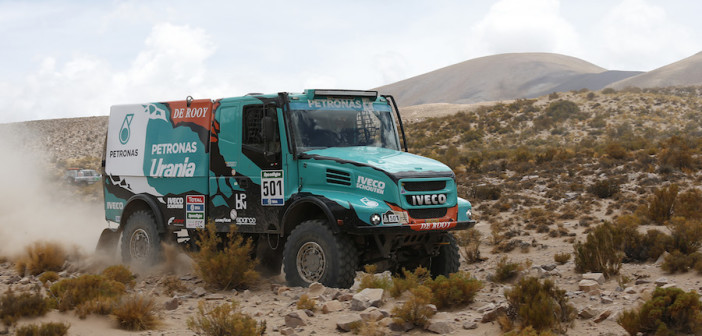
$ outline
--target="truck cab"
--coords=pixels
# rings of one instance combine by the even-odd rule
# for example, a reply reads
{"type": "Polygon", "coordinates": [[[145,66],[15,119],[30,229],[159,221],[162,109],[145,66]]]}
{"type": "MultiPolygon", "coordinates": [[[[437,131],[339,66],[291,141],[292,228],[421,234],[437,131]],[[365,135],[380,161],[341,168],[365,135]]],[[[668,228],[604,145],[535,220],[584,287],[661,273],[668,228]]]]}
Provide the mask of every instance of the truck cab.
{"type": "Polygon", "coordinates": [[[116,232],[122,232],[122,255],[125,260],[151,261],[159,253],[160,240],[172,240],[176,232],[203,229],[208,221],[214,222],[217,232],[227,232],[235,225],[238,232],[253,238],[266,265],[279,272],[282,264],[289,285],[304,286],[316,281],[334,287],[350,287],[360,265],[375,263],[383,269],[395,270],[425,266],[435,275],[458,271],[458,246],[449,231],[473,227],[470,203],[458,197],[454,172],[441,162],[404,152],[400,136],[404,137],[400,116],[392,98],[373,91],[329,90],[307,90],[302,93],[257,94],[230,98],[116,106],[112,108],[106,144],[104,177],[106,219],[117,224],[116,232]]]}

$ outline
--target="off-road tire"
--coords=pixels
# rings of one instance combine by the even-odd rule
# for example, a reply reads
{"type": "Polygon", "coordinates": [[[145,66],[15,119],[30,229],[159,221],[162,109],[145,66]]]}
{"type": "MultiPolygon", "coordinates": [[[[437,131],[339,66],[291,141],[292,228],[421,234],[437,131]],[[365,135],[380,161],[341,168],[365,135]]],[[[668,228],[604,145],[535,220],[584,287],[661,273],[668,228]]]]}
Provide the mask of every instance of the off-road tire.
{"type": "Polygon", "coordinates": [[[343,234],[334,234],[324,220],[309,220],[303,222],[296,227],[287,239],[283,253],[283,266],[287,283],[291,286],[307,287],[311,282],[318,282],[328,287],[343,288],[348,288],[353,285],[358,261],[356,249],[351,240],[343,234]],[[304,264],[298,260],[304,257],[306,251],[322,253],[324,265],[320,267],[322,274],[314,274],[308,277],[301,271],[297,264],[304,264]]]}
{"type": "Polygon", "coordinates": [[[446,240],[448,243],[441,246],[439,250],[439,254],[436,256],[431,258],[431,262],[430,271],[433,278],[442,275],[447,277],[452,273],[459,271],[460,259],[459,248],[455,237],[450,233],[446,233],[446,240]]]}
{"type": "Polygon", "coordinates": [[[149,266],[155,264],[160,260],[162,252],[161,249],[161,240],[156,227],[156,222],[151,211],[144,210],[140,210],[133,213],[128,217],[122,234],[121,245],[122,262],[145,266],[149,266]]]}

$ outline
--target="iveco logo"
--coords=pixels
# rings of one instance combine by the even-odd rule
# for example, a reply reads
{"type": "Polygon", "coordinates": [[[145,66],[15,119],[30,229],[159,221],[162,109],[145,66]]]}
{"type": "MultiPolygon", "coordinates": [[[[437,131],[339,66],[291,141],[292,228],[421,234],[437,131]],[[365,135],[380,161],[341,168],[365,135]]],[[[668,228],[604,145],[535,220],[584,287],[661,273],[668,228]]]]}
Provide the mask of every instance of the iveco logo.
{"type": "Polygon", "coordinates": [[[408,197],[408,200],[411,205],[419,206],[420,205],[438,205],[446,203],[447,197],[445,194],[434,194],[432,195],[412,195],[408,197]]]}

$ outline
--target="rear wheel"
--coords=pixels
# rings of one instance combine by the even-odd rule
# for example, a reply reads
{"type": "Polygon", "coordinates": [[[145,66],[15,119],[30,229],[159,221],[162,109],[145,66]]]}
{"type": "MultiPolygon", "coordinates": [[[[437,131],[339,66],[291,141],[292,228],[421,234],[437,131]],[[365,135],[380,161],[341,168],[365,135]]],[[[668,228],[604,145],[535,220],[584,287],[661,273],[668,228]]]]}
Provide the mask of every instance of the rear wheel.
{"type": "Polygon", "coordinates": [[[431,258],[431,262],[430,271],[433,277],[441,275],[448,277],[451,273],[455,273],[459,270],[460,260],[459,248],[455,237],[451,233],[447,233],[444,240],[445,244],[440,247],[438,255],[431,258]]]}
{"type": "Polygon", "coordinates": [[[161,254],[160,238],[156,226],[156,222],[151,212],[146,210],[140,210],[131,214],[127,220],[123,231],[121,243],[121,250],[122,258],[125,263],[132,263],[146,266],[155,264],[160,258],[161,254]]]}
{"type": "Polygon", "coordinates": [[[354,282],[356,268],[358,263],[355,246],[345,235],[335,235],[328,227],[323,220],[309,220],[302,223],[293,230],[287,240],[283,254],[283,263],[286,279],[289,285],[306,287],[313,282],[318,282],[328,287],[349,288],[354,282]]]}

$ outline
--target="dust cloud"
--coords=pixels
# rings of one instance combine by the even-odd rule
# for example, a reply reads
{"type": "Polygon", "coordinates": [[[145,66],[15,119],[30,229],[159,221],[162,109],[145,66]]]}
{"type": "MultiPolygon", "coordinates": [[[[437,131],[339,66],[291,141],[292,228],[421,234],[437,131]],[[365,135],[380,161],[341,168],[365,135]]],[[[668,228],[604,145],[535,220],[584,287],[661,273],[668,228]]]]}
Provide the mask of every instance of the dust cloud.
{"type": "Polygon", "coordinates": [[[70,248],[76,247],[81,253],[92,253],[102,230],[106,227],[102,203],[96,201],[86,202],[76,193],[76,187],[64,182],[63,172],[56,169],[44,153],[29,152],[21,139],[31,139],[33,135],[23,134],[13,134],[6,129],[0,136],[0,157],[3,161],[0,165],[0,256],[12,257],[23,251],[25,246],[39,240],[57,242],[70,248]]]}

